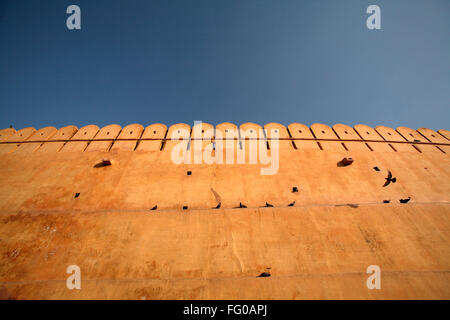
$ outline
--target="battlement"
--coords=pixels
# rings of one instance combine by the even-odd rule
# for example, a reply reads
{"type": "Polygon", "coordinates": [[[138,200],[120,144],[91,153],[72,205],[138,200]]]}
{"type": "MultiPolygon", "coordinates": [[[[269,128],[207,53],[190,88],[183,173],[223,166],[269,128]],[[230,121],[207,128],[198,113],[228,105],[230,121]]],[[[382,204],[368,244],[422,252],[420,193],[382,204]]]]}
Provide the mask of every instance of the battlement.
{"type": "Polygon", "coordinates": [[[269,123],[263,127],[254,123],[246,123],[239,126],[231,123],[222,123],[215,127],[206,123],[201,124],[204,130],[209,129],[215,134],[206,134],[194,135],[194,128],[181,122],[168,127],[162,124],[152,124],[145,128],[139,124],[132,124],[122,128],[118,125],[110,125],[100,128],[94,125],[89,125],[79,129],[74,126],[68,126],[58,129],[54,127],[47,127],[37,130],[33,128],[25,128],[17,131],[12,128],[0,130],[0,154],[14,153],[47,152],[61,152],[112,151],[116,150],[129,151],[165,151],[166,141],[171,141],[172,133],[181,129],[190,132],[186,139],[199,139],[212,142],[216,139],[217,131],[235,130],[240,133],[238,139],[244,141],[242,131],[254,129],[256,133],[263,132],[263,135],[259,134],[254,138],[267,140],[269,148],[271,139],[269,130],[278,130],[281,148],[344,151],[420,152],[435,152],[448,153],[450,149],[450,131],[446,130],[435,131],[427,128],[420,128],[416,130],[405,127],[399,127],[395,130],[384,126],[378,126],[374,128],[364,125],[357,125],[353,128],[342,124],[337,124],[332,127],[322,124],[314,124],[310,127],[295,122],[286,127],[277,123],[269,123]]]}

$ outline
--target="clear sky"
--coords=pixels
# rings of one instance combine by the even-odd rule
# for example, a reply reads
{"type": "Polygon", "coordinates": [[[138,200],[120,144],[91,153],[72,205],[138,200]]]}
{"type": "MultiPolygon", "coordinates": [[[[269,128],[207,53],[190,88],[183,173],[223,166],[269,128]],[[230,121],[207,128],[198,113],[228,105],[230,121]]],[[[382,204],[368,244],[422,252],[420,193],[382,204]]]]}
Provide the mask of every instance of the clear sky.
{"type": "Polygon", "coordinates": [[[96,124],[100,126],[115,123],[124,126],[131,123],[149,124],[159,122],[169,125],[180,122],[191,124],[196,120],[217,124],[226,121],[238,124],[250,121],[263,125],[268,122],[291,123],[359,124],[450,129],[450,0],[206,0],[0,0],[0,129],[12,124],[15,128],[96,124]],[[81,31],[69,31],[66,26],[66,9],[71,3],[81,7],[81,31]],[[366,9],[371,3],[381,7],[381,30],[368,30],[366,26],[366,9]]]}

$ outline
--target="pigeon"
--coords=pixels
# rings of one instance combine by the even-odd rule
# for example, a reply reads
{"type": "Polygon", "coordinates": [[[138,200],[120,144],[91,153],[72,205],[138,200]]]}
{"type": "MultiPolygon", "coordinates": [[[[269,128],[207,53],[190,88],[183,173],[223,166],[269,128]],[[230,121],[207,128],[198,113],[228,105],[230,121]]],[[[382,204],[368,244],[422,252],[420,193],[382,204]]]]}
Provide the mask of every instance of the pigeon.
{"type": "Polygon", "coordinates": [[[108,159],[104,159],[98,163],[94,165],[94,168],[101,168],[109,166],[113,165],[112,164],[111,160],[108,159]]]}
{"type": "Polygon", "coordinates": [[[406,203],[410,201],[411,197],[407,197],[409,198],[403,199],[398,200],[401,202],[399,203],[406,203]]]}
{"type": "Polygon", "coordinates": [[[261,273],[258,277],[270,277],[271,276],[270,273],[266,272],[261,273]]]}
{"type": "Polygon", "coordinates": [[[295,201],[291,202],[293,203],[288,204],[289,207],[293,207],[295,205],[295,201]]]}
{"type": "Polygon", "coordinates": [[[350,158],[343,158],[341,161],[341,162],[343,166],[347,166],[352,164],[354,160],[353,159],[349,157],[350,158]]]}
{"type": "Polygon", "coordinates": [[[391,182],[394,183],[396,182],[396,178],[394,177],[393,179],[392,174],[388,169],[388,177],[384,179],[386,179],[385,185],[384,183],[383,187],[384,187],[388,186],[391,182]]]}

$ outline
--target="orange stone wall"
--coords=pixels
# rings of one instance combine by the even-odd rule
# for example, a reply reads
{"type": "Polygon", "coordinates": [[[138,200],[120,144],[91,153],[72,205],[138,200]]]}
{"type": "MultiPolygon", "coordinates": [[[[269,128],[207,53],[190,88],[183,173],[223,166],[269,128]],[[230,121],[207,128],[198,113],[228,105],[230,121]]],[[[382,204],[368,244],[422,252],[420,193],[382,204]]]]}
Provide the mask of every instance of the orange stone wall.
{"type": "Polygon", "coordinates": [[[248,149],[252,139],[263,139],[270,153],[279,151],[279,169],[276,175],[260,175],[261,164],[246,164],[173,164],[170,151],[180,142],[170,140],[171,135],[181,129],[193,132],[188,124],[177,124],[168,128],[161,124],[98,127],[94,125],[82,127],[6,129],[0,131],[0,299],[413,299],[450,299],[450,130],[440,130],[378,127],[313,124],[310,128],[297,122],[288,126],[272,123],[265,125],[223,123],[215,127],[215,136],[210,134],[211,125],[203,124],[204,134],[199,137],[185,137],[187,151],[194,155],[192,146],[195,139],[201,139],[203,149],[216,139],[217,131],[232,129],[265,129],[265,135],[233,140],[234,145],[248,149]],[[82,290],[69,290],[66,286],[68,265],[77,265],[81,268],[82,290]],[[368,265],[380,265],[382,277],[380,290],[369,290],[366,285],[368,265]],[[279,150],[275,150],[270,130],[279,130],[279,150]],[[397,181],[383,187],[389,170],[397,181]],[[344,156],[355,161],[349,166],[339,165],[344,156]],[[270,272],[271,277],[257,278],[261,272],[270,272]],[[104,160],[111,161],[111,166],[98,165],[104,160]],[[401,204],[400,199],[411,199],[401,204]]]}

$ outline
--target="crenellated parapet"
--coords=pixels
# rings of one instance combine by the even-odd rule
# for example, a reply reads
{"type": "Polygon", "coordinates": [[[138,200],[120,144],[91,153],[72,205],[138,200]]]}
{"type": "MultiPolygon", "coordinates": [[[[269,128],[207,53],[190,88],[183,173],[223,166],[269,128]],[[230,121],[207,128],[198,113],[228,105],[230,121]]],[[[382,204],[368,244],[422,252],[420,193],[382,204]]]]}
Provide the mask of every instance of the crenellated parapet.
{"type": "Polygon", "coordinates": [[[37,130],[33,128],[25,128],[17,131],[12,128],[0,130],[0,154],[19,153],[113,151],[158,151],[171,150],[181,140],[186,141],[186,149],[190,140],[203,140],[203,147],[217,140],[233,140],[242,147],[247,146],[251,140],[265,140],[270,149],[271,140],[278,139],[278,148],[295,150],[310,149],[328,151],[404,152],[429,152],[448,153],[450,149],[450,132],[446,130],[440,130],[436,131],[426,128],[413,129],[405,127],[392,128],[381,126],[374,128],[360,124],[351,127],[343,124],[336,124],[331,127],[327,125],[318,123],[313,124],[309,127],[299,123],[293,123],[287,126],[277,123],[270,123],[263,126],[253,123],[245,123],[239,126],[231,123],[222,123],[215,126],[205,123],[197,124],[199,131],[187,124],[181,123],[168,127],[163,124],[151,124],[145,128],[139,124],[130,124],[123,128],[114,124],[100,128],[94,125],[89,125],[79,129],[74,126],[63,127],[58,130],[53,127],[47,127],[37,130]]]}

